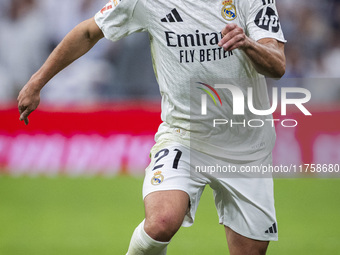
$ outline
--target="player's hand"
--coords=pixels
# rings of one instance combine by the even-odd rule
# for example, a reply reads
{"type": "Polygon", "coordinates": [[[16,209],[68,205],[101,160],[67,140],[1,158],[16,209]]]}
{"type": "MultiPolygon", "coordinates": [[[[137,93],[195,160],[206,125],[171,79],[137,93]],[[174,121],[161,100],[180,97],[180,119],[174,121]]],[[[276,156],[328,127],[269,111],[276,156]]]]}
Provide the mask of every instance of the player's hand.
{"type": "Polygon", "coordinates": [[[29,114],[33,112],[38,106],[40,102],[40,90],[38,89],[34,89],[34,88],[33,84],[29,83],[27,83],[20,92],[18,97],[17,99],[18,103],[18,107],[20,115],[19,121],[24,121],[27,126],[29,122],[28,118],[29,114]]]}
{"type": "Polygon", "coordinates": [[[242,49],[246,48],[249,43],[249,39],[245,34],[243,29],[236,24],[232,23],[231,24],[227,24],[221,32],[223,37],[218,44],[221,48],[222,46],[225,51],[230,51],[238,48],[242,49]]]}

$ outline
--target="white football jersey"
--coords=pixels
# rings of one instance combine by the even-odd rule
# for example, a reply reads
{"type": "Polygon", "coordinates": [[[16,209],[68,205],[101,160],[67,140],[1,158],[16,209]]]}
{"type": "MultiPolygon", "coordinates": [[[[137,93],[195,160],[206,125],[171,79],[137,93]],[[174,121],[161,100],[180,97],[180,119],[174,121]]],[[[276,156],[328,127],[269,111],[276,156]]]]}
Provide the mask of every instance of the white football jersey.
{"type": "Polygon", "coordinates": [[[149,32],[154,69],[162,97],[162,122],[156,135],[156,140],[163,138],[174,140],[191,146],[196,149],[206,153],[236,160],[247,159],[251,160],[266,156],[273,148],[275,141],[275,130],[271,122],[272,116],[257,116],[249,111],[247,101],[247,92],[249,87],[253,89],[252,102],[256,110],[266,110],[270,108],[265,79],[257,72],[244,52],[237,50],[226,52],[217,45],[222,37],[221,30],[229,23],[234,23],[243,28],[247,36],[256,41],[263,38],[273,38],[285,43],[274,0],[212,0],[208,1],[196,0],[170,0],[166,1],[152,0],[111,0],[104,8],[95,15],[95,21],[102,30],[106,38],[115,41],[134,32],[144,31],[149,32]],[[244,114],[233,114],[233,96],[229,90],[218,88],[215,84],[231,84],[239,88],[244,96],[244,114]],[[202,105],[204,99],[207,103],[206,110],[202,105]],[[214,126],[219,118],[219,124],[214,126]]]}

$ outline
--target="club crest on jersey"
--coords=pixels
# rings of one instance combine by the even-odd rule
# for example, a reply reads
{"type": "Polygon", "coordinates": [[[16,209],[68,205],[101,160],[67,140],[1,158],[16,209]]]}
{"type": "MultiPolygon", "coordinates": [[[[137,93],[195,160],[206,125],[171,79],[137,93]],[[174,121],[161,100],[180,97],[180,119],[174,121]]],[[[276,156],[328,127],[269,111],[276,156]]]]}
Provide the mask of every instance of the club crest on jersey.
{"type": "Polygon", "coordinates": [[[233,0],[227,0],[222,2],[223,7],[222,8],[221,14],[224,19],[228,21],[232,21],[232,20],[236,19],[237,15],[236,8],[234,4],[233,5],[233,0]]]}
{"type": "Polygon", "coordinates": [[[154,175],[151,180],[151,184],[157,186],[155,185],[160,185],[163,181],[164,180],[164,176],[160,173],[163,173],[160,171],[158,171],[154,173],[154,175]]]}

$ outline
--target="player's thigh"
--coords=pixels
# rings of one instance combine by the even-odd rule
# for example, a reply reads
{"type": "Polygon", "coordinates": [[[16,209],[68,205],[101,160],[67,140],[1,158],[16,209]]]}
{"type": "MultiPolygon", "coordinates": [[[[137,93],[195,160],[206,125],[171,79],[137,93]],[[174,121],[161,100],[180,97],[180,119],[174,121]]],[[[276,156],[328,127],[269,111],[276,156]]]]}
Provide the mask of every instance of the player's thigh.
{"type": "Polygon", "coordinates": [[[169,241],[172,237],[182,225],[184,218],[187,213],[189,209],[189,195],[185,192],[181,190],[168,190],[166,191],[159,191],[153,192],[147,195],[144,200],[145,208],[145,223],[144,228],[147,233],[152,237],[157,240],[162,241],[169,241]]]}
{"type": "Polygon", "coordinates": [[[150,156],[152,160],[146,169],[143,187],[143,198],[145,202],[147,216],[165,216],[173,214],[180,215],[176,217],[182,218],[182,225],[187,227],[192,225],[199,202],[202,193],[206,184],[206,180],[192,175],[190,164],[190,157],[191,153],[190,148],[178,143],[166,140],[163,142],[159,142],[152,148],[150,156]],[[183,212],[185,216],[183,220],[182,216],[183,212]]]}
{"type": "Polygon", "coordinates": [[[265,255],[266,253],[267,248],[269,244],[269,241],[264,241],[254,240],[241,235],[237,233],[228,227],[225,226],[225,230],[229,249],[231,255],[265,255]]]}

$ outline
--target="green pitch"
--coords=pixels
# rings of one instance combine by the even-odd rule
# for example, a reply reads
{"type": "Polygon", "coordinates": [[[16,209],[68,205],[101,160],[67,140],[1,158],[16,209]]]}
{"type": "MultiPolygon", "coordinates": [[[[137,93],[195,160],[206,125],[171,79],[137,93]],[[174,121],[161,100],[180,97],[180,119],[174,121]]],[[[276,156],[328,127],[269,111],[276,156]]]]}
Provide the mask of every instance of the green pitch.
{"type": "MultiPolygon", "coordinates": [[[[125,255],[132,232],[144,217],[144,212],[141,194],[142,184],[142,178],[121,176],[107,179],[101,178],[20,178],[0,177],[0,255],[69,255],[107,255],[120,254],[125,255]]],[[[280,179],[275,181],[276,204],[279,229],[279,242],[272,242],[269,247],[268,254],[283,255],[301,255],[340,254],[340,180],[300,179],[280,179]]],[[[178,255],[182,254],[187,255],[228,254],[223,227],[219,225],[210,188],[207,187],[202,198],[197,214],[195,224],[190,228],[182,228],[174,238],[168,249],[168,254],[178,255]]]]}

